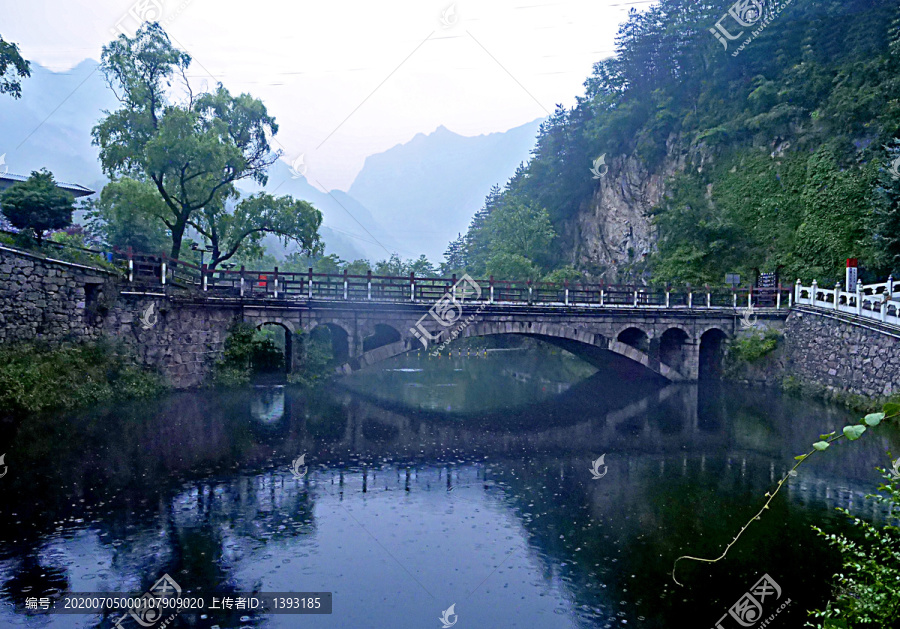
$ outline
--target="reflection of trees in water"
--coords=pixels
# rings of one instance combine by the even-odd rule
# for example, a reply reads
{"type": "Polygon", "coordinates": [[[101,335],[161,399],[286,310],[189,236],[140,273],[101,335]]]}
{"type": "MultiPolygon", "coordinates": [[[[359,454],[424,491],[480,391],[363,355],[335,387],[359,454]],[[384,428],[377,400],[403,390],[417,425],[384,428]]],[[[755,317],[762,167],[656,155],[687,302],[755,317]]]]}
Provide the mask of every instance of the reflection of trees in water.
{"type": "MultiPolygon", "coordinates": [[[[705,454],[717,451],[708,447],[695,454],[668,447],[637,455],[642,447],[667,443],[663,438],[678,434],[690,450],[691,417],[679,412],[678,401],[670,398],[651,405],[642,416],[625,417],[622,424],[636,439],[633,450],[621,452],[585,442],[585,455],[538,455],[504,463],[494,469],[491,477],[506,484],[508,505],[520,515],[548,581],[559,580],[572,590],[582,626],[593,627],[606,620],[635,622],[641,616],[643,627],[681,627],[685,619],[711,625],[734,602],[741,587],[748,587],[766,570],[787,588],[796,605],[785,618],[799,626],[806,618],[804,610],[821,607],[828,592],[828,581],[841,562],[832,554],[810,552],[823,546],[809,526],[824,523],[838,531],[848,525],[833,513],[833,506],[856,506],[873,482],[853,481],[822,466],[790,481],[790,490],[779,496],[761,522],[757,522],[723,563],[714,565],[679,563],[679,577],[689,588],[675,586],[669,574],[679,554],[715,557],[758,507],[761,498],[793,463],[792,457],[826,421],[844,422],[847,413],[808,404],[773,404],[771,396],[748,396],[746,389],[725,389],[701,394],[705,426],[719,426],[721,456],[705,454]],[[589,472],[591,458],[605,451],[609,472],[602,480],[593,481],[589,472]],[[708,416],[716,406],[721,410],[717,417],[708,416]],[[767,431],[763,437],[758,425],[762,420],[767,431]],[[716,397],[716,405],[709,404],[709,395],[716,397]]],[[[881,459],[881,445],[876,442],[840,458],[871,468],[881,459]]],[[[878,517],[867,503],[861,515],[878,517]]]]}
{"type": "MultiPolygon", "coordinates": [[[[740,389],[615,382],[602,372],[559,395],[518,410],[453,416],[413,412],[343,391],[284,389],[284,414],[270,423],[254,417],[251,394],[195,392],[174,395],[154,404],[124,405],[113,412],[27,419],[11,438],[16,465],[0,485],[0,503],[17,517],[0,517],[0,539],[20,541],[4,549],[19,560],[8,587],[28,581],[39,568],[50,581],[66,578],[66,567],[41,549],[62,525],[96,533],[98,552],[109,552],[109,583],[141,590],[167,571],[186,588],[209,589],[230,581],[231,568],[270,542],[305,537],[315,533],[313,483],[317,491],[439,491],[487,493],[502,499],[520,518],[548,578],[565,580],[588,620],[590,609],[616,613],[623,599],[631,616],[642,615],[661,626],[678,626],[681,617],[705,609],[726,609],[734,601],[735,583],[749,585],[760,567],[803,581],[792,565],[808,562],[809,522],[821,522],[823,500],[839,505],[858,498],[837,491],[854,478],[864,490],[890,441],[874,433],[853,445],[850,457],[839,448],[809,465],[776,502],[768,518],[735,555],[711,572],[685,572],[695,585],[691,594],[673,593],[667,573],[675,556],[722,548],[796,453],[806,449],[813,436],[841,426],[847,414],[820,406],[740,389]],[[308,452],[309,477],[299,482],[287,472],[291,459],[308,452]],[[592,482],[589,461],[605,452],[609,474],[592,482]],[[463,471],[457,460],[480,461],[487,457],[491,465],[463,471]],[[760,557],[756,547],[769,549],[771,557],[760,557]]],[[[790,592],[806,602],[826,563],[817,563],[810,578],[790,592]]]]}
{"type": "Polygon", "coordinates": [[[349,376],[343,384],[362,395],[410,409],[469,414],[504,408],[523,407],[530,403],[559,394],[575,383],[590,377],[597,369],[566,353],[541,343],[530,351],[504,352],[500,355],[465,355],[465,351],[438,358],[423,352],[400,355],[349,376]]]}
{"type": "Polygon", "coordinates": [[[250,405],[251,409],[251,417],[255,420],[267,425],[279,422],[284,418],[285,410],[285,393],[284,386],[277,385],[273,386],[268,386],[258,385],[253,388],[251,401],[250,405]]]}

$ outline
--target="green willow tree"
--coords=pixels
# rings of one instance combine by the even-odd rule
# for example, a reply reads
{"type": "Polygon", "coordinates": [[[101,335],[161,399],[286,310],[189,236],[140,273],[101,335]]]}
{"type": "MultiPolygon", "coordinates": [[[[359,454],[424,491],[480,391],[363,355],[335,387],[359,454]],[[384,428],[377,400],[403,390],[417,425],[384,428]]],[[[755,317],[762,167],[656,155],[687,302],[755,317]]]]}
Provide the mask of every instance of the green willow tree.
{"type": "Polygon", "coordinates": [[[296,200],[288,196],[277,197],[264,193],[258,193],[239,201],[233,211],[228,212],[216,205],[209,205],[189,221],[189,225],[208,240],[213,251],[209,266],[213,268],[236,255],[240,249],[247,258],[261,257],[266,251],[261,239],[268,233],[278,237],[285,246],[292,241],[300,246],[301,251],[309,255],[319,255],[323,250],[318,231],[322,222],[322,214],[306,201],[296,200]]]}
{"type": "Polygon", "coordinates": [[[245,93],[234,97],[220,83],[214,92],[194,95],[186,76],[192,57],[173,47],[166,33],[158,23],[145,23],[131,39],[123,34],[103,48],[101,68],[123,107],[108,114],[92,131],[94,144],[99,146],[102,169],[111,178],[128,177],[154,185],[167,210],[160,218],[171,234],[171,257],[179,256],[188,226],[205,235],[220,253],[214,256],[214,264],[232,256],[246,238],[249,247],[257,245],[260,234],[270,233],[295,241],[312,251],[318,244],[318,228],[321,218],[310,205],[263,195],[244,200],[231,212],[226,211],[239,196],[235,183],[246,179],[265,186],[269,167],[278,159],[280,153],[271,151],[268,138],[275,135],[279,128],[261,101],[245,93]],[[184,97],[178,103],[170,91],[177,75],[183,82],[184,97]],[[284,214],[293,209],[303,214],[292,220],[284,214]]]}
{"type": "Polygon", "coordinates": [[[171,241],[164,222],[169,209],[160,196],[155,186],[151,183],[128,178],[122,178],[105,185],[99,198],[87,201],[85,205],[87,224],[91,233],[102,240],[107,246],[124,250],[130,247],[135,251],[154,254],[163,252],[171,241]]]}

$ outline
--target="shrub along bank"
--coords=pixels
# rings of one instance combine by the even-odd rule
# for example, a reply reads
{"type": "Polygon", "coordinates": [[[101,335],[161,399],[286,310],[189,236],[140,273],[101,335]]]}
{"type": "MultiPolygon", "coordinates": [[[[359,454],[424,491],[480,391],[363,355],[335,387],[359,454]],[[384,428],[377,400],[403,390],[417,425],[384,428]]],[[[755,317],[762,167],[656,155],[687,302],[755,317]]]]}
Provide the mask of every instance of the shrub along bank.
{"type": "Polygon", "coordinates": [[[167,389],[163,379],[158,373],[138,365],[125,346],[106,340],[96,343],[64,345],[56,348],[38,343],[24,343],[0,349],[0,415],[12,416],[50,410],[65,410],[131,398],[152,397],[167,389]]]}

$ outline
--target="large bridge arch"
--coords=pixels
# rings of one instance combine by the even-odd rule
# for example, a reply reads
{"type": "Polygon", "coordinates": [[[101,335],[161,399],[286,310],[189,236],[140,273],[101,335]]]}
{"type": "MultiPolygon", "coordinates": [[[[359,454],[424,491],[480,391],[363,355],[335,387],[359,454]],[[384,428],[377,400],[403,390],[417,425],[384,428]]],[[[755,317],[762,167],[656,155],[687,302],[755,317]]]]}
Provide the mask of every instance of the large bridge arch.
{"type": "MultiPolygon", "coordinates": [[[[612,340],[603,335],[588,330],[576,328],[570,325],[539,322],[482,321],[466,327],[459,333],[459,338],[465,338],[512,334],[535,337],[560,347],[590,362],[596,362],[603,357],[608,358],[610,353],[623,357],[646,368],[671,381],[680,381],[689,379],[687,375],[670,366],[652,358],[648,353],[619,340],[612,340]]],[[[423,345],[412,335],[402,339],[365,352],[343,364],[337,371],[347,374],[400,354],[419,349],[423,349],[423,345]]],[[[432,352],[437,345],[431,345],[427,350],[432,352]]]]}

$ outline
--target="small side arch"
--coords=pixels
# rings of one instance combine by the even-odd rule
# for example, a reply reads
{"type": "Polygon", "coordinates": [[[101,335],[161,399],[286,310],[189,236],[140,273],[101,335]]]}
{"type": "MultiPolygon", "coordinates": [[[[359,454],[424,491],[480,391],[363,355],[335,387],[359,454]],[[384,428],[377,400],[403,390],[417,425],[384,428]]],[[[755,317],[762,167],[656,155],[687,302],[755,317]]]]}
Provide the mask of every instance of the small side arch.
{"type": "Polygon", "coordinates": [[[348,361],[350,357],[350,335],[346,329],[339,324],[332,322],[321,322],[313,325],[308,331],[310,335],[314,335],[318,330],[323,329],[327,330],[331,342],[332,358],[336,364],[342,364],[348,361]]]}
{"type": "Polygon", "coordinates": [[[395,327],[385,324],[378,323],[374,326],[374,330],[372,334],[363,339],[362,348],[362,352],[365,353],[377,349],[381,347],[401,341],[402,335],[395,327]]]}
{"type": "Polygon", "coordinates": [[[650,343],[650,338],[646,332],[636,327],[631,326],[624,329],[618,333],[616,340],[636,349],[641,352],[646,353],[649,351],[650,343]]]}
{"type": "Polygon", "coordinates": [[[291,373],[294,367],[293,326],[291,322],[280,320],[278,317],[273,319],[259,322],[253,322],[257,330],[261,330],[266,326],[270,326],[279,328],[283,330],[284,354],[284,369],[286,373],[291,373]]]}
{"type": "Polygon", "coordinates": [[[699,379],[703,380],[708,379],[720,378],[722,374],[724,353],[725,347],[729,337],[724,331],[717,327],[713,327],[706,330],[700,337],[699,360],[699,379]]]}
{"type": "Polygon", "coordinates": [[[690,339],[689,335],[686,331],[679,327],[670,327],[660,336],[659,347],[659,358],[662,363],[682,372],[688,359],[687,349],[687,345],[690,339]]]}

